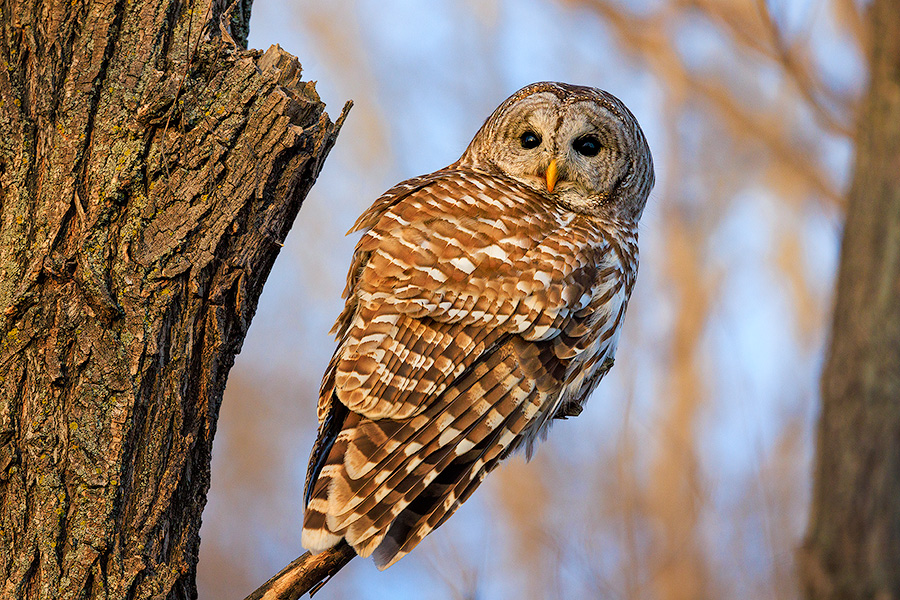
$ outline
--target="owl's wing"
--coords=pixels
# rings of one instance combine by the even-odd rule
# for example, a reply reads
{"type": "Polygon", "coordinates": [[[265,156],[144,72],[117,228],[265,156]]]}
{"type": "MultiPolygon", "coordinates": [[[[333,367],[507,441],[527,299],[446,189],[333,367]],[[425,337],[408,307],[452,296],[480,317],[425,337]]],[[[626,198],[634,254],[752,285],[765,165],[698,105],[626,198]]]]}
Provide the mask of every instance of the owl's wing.
{"type": "Polygon", "coordinates": [[[475,173],[453,172],[434,179],[360,219],[370,228],[358,245],[349,280],[347,307],[337,324],[341,342],[324,381],[320,398],[321,434],[310,463],[303,545],[315,550],[330,546],[344,536],[362,556],[378,548],[377,563],[382,569],[400,558],[458,507],[502,457],[523,441],[529,442],[563,402],[579,402],[604,372],[602,366],[611,356],[632,278],[622,250],[594,222],[559,209],[514,182],[475,173]]]}
{"type": "MultiPolygon", "coordinates": [[[[516,334],[531,342],[558,338],[568,326],[570,332],[556,345],[561,358],[569,359],[586,348],[575,341],[588,331],[583,318],[573,319],[588,307],[598,288],[619,280],[617,276],[626,270],[610,239],[594,222],[561,209],[514,182],[470,172],[451,171],[422,183],[387,206],[380,201],[359,220],[370,227],[358,244],[348,283],[346,308],[335,326],[342,339],[333,364],[333,391],[347,407],[370,418],[407,418],[422,410],[427,399],[436,397],[502,335],[516,334]]],[[[330,394],[321,394],[322,401],[330,402],[330,394]]]]}

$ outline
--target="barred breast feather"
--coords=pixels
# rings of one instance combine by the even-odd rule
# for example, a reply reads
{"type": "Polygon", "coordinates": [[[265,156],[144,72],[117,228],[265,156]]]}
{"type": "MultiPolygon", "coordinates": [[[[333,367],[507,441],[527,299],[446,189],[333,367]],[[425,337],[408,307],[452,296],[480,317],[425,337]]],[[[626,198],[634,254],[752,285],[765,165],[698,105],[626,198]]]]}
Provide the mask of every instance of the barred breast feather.
{"type": "Polygon", "coordinates": [[[339,342],[320,390],[318,413],[320,427],[307,478],[303,546],[317,552],[345,538],[360,556],[374,555],[379,569],[393,564],[448,518],[505,456],[520,446],[529,452],[553,418],[577,414],[593,388],[611,366],[623,317],[636,273],[636,235],[632,225],[571,211],[513,179],[464,169],[450,169],[401,183],[376,201],[353,228],[364,232],[356,248],[345,292],[346,304],[334,328],[339,342]]]}

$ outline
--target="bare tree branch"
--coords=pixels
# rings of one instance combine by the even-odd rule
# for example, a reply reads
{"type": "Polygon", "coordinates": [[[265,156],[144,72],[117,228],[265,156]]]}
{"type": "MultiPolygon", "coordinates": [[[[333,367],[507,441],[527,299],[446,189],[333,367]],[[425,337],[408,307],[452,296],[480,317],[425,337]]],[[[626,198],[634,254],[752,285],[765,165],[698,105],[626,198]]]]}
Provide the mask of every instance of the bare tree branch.
{"type": "Polygon", "coordinates": [[[356,556],[354,550],[343,540],[336,546],[314,555],[308,551],[293,561],[264,584],[248,596],[244,600],[296,600],[308,592],[311,598],[333,576],[356,556]]]}
{"type": "MultiPolygon", "coordinates": [[[[795,171],[812,189],[832,206],[843,207],[843,194],[837,189],[829,176],[806,148],[798,147],[792,136],[793,129],[786,114],[773,111],[754,111],[748,108],[746,101],[737,97],[735,91],[725,82],[706,76],[697,75],[689,70],[665,32],[670,29],[673,16],[671,8],[664,8],[661,12],[649,17],[638,16],[604,0],[569,0],[574,4],[586,6],[601,15],[620,39],[623,47],[634,51],[644,58],[659,76],[669,83],[675,94],[691,92],[711,105],[724,118],[724,122],[737,137],[755,139],[764,144],[780,164],[792,165],[795,171]]],[[[706,11],[703,4],[690,3],[690,6],[705,12],[711,18],[729,23],[718,11],[706,11]]],[[[736,32],[741,28],[734,24],[733,28],[736,32]]]]}
{"type": "MultiPolygon", "coordinates": [[[[785,74],[790,77],[798,91],[819,120],[824,126],[845,137],[852,138],[855,132],[851,124],[839,118],[821,102],[820,96],[827,92],[827,88],[820,83],[814,76],[807,61],[801,61],[795,49],[797,45],[789,45],[786,41],[765,0],[757,0],[757,5],[763,22],[767,30],[778,61],[781,65],[785,74]]],[[[846,111],[847,115],[856,111],[846,111]]]]}

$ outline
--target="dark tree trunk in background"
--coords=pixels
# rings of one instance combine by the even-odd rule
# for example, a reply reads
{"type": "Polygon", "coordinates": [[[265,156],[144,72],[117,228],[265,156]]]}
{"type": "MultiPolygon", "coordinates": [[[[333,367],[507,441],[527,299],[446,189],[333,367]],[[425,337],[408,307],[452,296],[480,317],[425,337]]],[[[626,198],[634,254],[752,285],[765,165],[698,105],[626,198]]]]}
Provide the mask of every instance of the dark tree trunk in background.
{"type": "Polygon", "coordinates": [[[143,0],[138,2],[75,0],[0,0],[0,405],[0,598],[194,598],[201,513],[209,484],[211,444],[226,377],[252,318],[264,281],[283,241],[338,132],[311,85],[301,81],[298,61],[275,47],[264,54],[244,50],[250,1],[239,0],[223,20],[219,0],[143,0]]]}
{"type": "Polygon", "coordinates": [[[807,538],[800,555],[801,577],[807,599],[900,599],[900,0],[876,0],[868,7],[873,49],[871,60],[870,86],[859,116],[855,171],[849,194],[831,344],[822,379],[822,412],[819,425],[813,500],[807,538]]]}

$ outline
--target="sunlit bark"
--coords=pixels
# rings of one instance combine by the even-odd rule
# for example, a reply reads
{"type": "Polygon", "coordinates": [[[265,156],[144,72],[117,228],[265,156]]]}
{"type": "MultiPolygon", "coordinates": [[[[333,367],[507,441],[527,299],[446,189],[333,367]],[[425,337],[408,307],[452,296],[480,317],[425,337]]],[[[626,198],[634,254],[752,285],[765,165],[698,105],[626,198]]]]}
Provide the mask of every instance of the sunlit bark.
{"type": "Polygon", "coordinates": [[[194,598],[200,521],[208,487],[211,445],[226,377],[252,318],[263,283],[300,206],[338,133],[311,85],[301,81],[298,61],[275,47],[264,54],[244,50],[250,2],[232,4],[223,19],[221,2],[159,0],[135,3],[90,1],[12,0],[0,2],[0,394],[0,576],[3,598],[194,598]]]}

